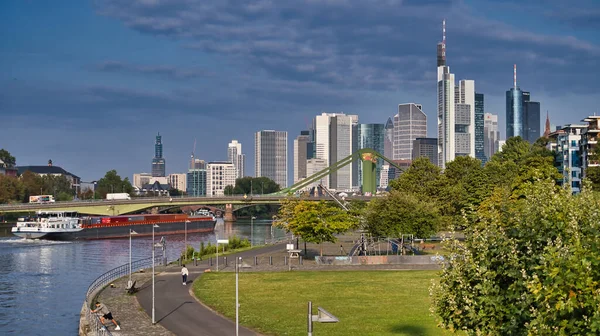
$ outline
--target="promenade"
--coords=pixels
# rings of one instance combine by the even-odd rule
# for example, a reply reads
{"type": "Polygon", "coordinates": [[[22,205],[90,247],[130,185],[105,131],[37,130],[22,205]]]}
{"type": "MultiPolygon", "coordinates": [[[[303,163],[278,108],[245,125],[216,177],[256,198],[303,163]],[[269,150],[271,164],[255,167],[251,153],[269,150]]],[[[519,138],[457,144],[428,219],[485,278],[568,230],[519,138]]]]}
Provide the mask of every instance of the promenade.
{"type": "MultiPolygon", "coordinates": [[[[152,298],[151,271],[134,273],[133,278],[141,289],[134,297],[124,293],[127,281],[127,277],[114,281],[114,288],[109,286],[100,293],[99,297],[112,311],[123,330],[115,331],[113,324],[107,324],[112,335],[154,335],[158,336],[177,335],[204,335],[208,336],[235,335],[235,322],[221,316],[196,300],[192,292],[192,283],[208,269],[216,272],[216,264],[213,257],[213,266],[208,265],[208,260],[204,260],[196,266],[192,263],[185,264],[190,273],[187,286],[183,286],[180,271],[181,267],[177,265],[157,268],[158,273],[155,277],[155,325],[151,324],[152,308],[152,298]]],[[[244,262],[240,272],[274,272],[289,271],[290,265],[284,264],[285,243],[283,243],[227,255],[229,261],[227,266],[223,264],[223,257],[220,257],[220,272],[231,272],[235,271],[234,260],[241,256],[244,262]],[[269,256],[273,256],[273,265],[268,264],[269,256]],[[254,266],[254,256],[261,261],[254,266]]],[[[372,270],[438,269],[436,265],[349,265],[345,266],[335,265],[318,265],[312,260],[306,260],[301,265],[298,259],[290,261],[292,271],[313,270],[326,271],[349,270],[363,271],[372,270]]],[[[335,244],[326,244],[325,252],[330,255],[339,250],[339,242],[335,244]]],[[[318,252],[318,244],[308,244],[309,256],[318,252]]],[[[257,333],[240,326],[240,335],[258,335],[257,333]]]]}

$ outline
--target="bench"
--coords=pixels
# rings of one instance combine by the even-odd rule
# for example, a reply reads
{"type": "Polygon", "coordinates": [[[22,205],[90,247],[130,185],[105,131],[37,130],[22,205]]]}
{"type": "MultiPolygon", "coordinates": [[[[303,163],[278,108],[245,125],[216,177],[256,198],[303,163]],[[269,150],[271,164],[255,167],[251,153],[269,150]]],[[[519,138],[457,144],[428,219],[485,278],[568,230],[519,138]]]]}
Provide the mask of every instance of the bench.
{"type": "Polygon", "coordinates": [[[134,283],[128,282],[128,286],[126,288],[128,294],[133,294],[135,293],[140,289],[135,287],[137,280],[135,281],[132,282],[134,283]]]}

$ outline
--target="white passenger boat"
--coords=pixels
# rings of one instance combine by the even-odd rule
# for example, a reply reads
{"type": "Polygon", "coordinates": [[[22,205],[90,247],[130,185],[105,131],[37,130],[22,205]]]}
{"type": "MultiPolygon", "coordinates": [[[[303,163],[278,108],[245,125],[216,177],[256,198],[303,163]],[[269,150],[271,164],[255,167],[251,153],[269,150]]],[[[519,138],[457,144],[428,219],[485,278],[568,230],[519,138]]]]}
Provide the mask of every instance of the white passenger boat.
{"type": "Polygon", "coordinates": [[[72,234],[84,230],[79,223],[79,219],[76,212],[52,211],[38,211],[35,216],[31,216],[19,218],[16,226],[11,229],[12,233],[17,236],[28,239],[42,239],[59,234],[72,234]]]}

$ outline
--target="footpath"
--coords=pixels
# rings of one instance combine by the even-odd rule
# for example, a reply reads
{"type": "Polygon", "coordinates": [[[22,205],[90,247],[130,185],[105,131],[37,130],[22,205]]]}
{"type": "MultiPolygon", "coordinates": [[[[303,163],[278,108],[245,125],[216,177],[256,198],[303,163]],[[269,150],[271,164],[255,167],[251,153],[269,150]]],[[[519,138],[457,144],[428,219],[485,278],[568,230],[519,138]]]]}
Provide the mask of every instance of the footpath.
{"type": "MultiPolygon", "coordinates": [[[[138,272],[133,275],[133,280],[137,281],[136,287],[141,288],[136,295],[125,295],[125,289],[128,278],[124,277],[113,282],[114,287],[109,286],[99,294],[99,299],[110,308],[122,329],[116,332],[111,322],[106,324],[113,335],[140,335],[165,336],[178,335],[182,336],[191,335],[216,336],[235,335],[235,322],[220,315],[196,300],[192,291],[192,283],[208,269],[216,271],[215,258],[211,258],[214,264],[210,265],[208,260],[198,261],[197,266],[190,262],[186,266],[189,271],[187,285],[183,286],[180,271],[181,267],[175,264],[158,268],[155,277],[155,316],[156,324],[151,324],[152,308],[152,290],[151,271],[138,272]]],[[[284,243],[227,255],[228,264],[224,265],[222,255],[220,259],[219,272],[235,272],[235,260],[241,256],[243,261],[239,272],[262,272],[295,271],[384,270],[439,269],[439,265],[345,265],[316,265],[314,261],[308,260],[302,262],[298,259],[289,260],[287,266],[284,259],[287,254],[284,243]],[[269,263],[270,256],[273,264],[269,263]],[[255,257],[258,262],[255,266],[255,257]]],[[[246,336],[259,334],[240,325],[240,335],[246,336]]],[[[333,254],[339,250],[339,245],[329,244],[324,252],[333,254]]],[[[308,255],[318,254],[318,246],[309,244],[308,255]]]]}

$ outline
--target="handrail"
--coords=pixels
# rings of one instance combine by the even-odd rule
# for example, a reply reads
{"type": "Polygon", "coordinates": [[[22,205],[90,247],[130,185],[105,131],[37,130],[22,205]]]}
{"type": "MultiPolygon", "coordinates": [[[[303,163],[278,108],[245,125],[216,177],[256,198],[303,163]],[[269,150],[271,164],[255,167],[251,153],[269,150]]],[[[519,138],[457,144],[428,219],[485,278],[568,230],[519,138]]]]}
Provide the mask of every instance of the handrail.
{"type": "MultiPolygon", "coordinates": [[[[104,287],[111,282],[124,276],[129,274],[129,263],[122,265],[108,271],[96,278],[90,285],[86,293],[85,302],[86,319],[90,325],[90,330],[93,335],[113,335],[107,328],[102,328],[103,326],[97,314],[92,313],[90,307],[91,301],[100,291],[104,287]]],[[[131,270],[136,270],[148,268],[152,266],[152,257],[134,261],[131,263],[131,270]]],[[[155,256],[154,260],[154,264],[161,264],[163,261],[163,255],[155,256]]]]}

